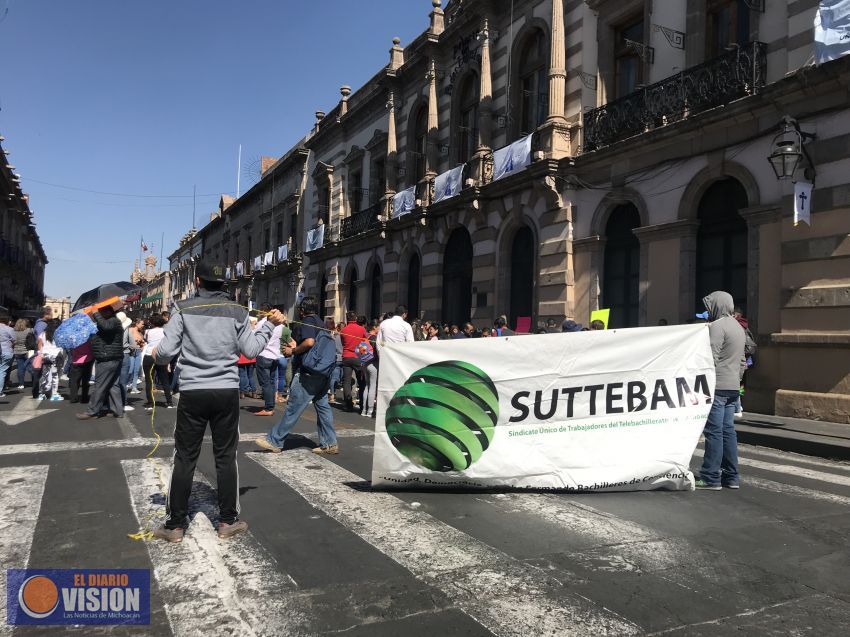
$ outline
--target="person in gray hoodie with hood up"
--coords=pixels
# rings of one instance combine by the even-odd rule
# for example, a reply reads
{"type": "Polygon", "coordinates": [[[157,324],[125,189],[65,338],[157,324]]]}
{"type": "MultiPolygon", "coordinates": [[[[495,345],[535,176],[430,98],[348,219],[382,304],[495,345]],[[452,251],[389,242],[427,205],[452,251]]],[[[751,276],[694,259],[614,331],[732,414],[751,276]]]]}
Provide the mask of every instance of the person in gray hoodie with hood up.
{"type": "Polygon", "coordinates": [[[746,336],[744,330],[734,317],[734,303],[731,295],[723,291],[715,291],[704,298],[703,302],[709,315],[709,333],[716,374],[716,384],[713,402],[704,431],[705,445],[704,458],[699,478],[696,482],[696,489],[721,490],[723,486],[734,489],[739,488],[737,448],[737,438],[734,426],[734,417],[739,391],[746,336]]]}

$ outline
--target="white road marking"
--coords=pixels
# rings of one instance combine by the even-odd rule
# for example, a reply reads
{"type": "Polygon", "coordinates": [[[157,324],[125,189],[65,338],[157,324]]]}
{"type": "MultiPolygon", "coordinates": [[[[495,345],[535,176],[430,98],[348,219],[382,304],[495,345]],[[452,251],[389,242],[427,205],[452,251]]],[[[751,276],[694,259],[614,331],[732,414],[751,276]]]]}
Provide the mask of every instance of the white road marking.
{"type": "MultiPolygon", "coordinates": [[[[794,465],[783,465],[761,461],[745,457],[739,457],[739,465],[752,467],[758,469],[785,474],[808,479],[846,486],[850,486],[850,476],[837,475],[808,469],[794,465]]],[[[703,450],[696,449],[693,456],[703,457],[704,453],[703,450]]]]}
{"type": "MultiPolygon", "coordinates": [[[[4,568],[27,568],[34,532],[39,515],[49,466],[37,466],[13,467],[4,468],[0,480],[0,567],[4,568]]],[[[0,636],[11,635],[14,626],[6,624],[7,612],[7,589],[6,574],[2,573],[0,579],[0,636]]]]}
{"type": "Polygon", "coordinates": [[[248,456],[297,492],[311,505],[337,521],[428,584],[443,591],[460,609],[495,634],[500,636],[555,635],[628,635],[641,633],[640,628],[612,612],[570,592],[567,583],[558,581],[545,571],[519,561],[408,505],[392,494],[358,490],[345,485],[350,482],[361,483],[360,477],[323,458],[299,450],[280,454],[256,453],[248,456]]]}
{"type": "Polygon", "coordinates": [[[754,447],[747,445],[739,445],[739,456],[747,457],[747,454],[752,454],[764,457],[818,467],[839,471],[850,472],[850,463],[839,461],[823,459],[791,452],[774,451],[763,447],[754,447]]]}
{"type": "Polygon", "coordinates": [[[850,497],[835,494],[782,483],[750,476],[745,476],[743,482],[742,489],[751,486],[778,493],[784,495],[793,495],[815,500],[823,501],[844,506],[850,506],[850,497]]]}
{"type": "MultiPolygon", "coordinates": [[[[55,442],[6,445],[0,446],[0,456],[7,455],[65,452],[104,449],[114,449],[144,447],[152,447],[156,441],[153,437],[135,437],[122,439],[76,442],[55,442]]],[[[367,437],[373,436],[374,432],[361,429],[344,429],[336,432],[339,439],[367,437]]],[[[242,433],[240,437],[240,442],[252,442],[263,435],[262,433],[242,433]]],[[[162,437],[160,445],[171,446],[175,443],[173,437],[162,437]]],[[[316,442],[317,438],[315,434],[300,434],[316,442]]],[[[209,436],[205,439],[209,442],[209,436]]]]}
{"type": "MultiPolygon", "coordinates": [[[[190,506],[194,517],[181,544],[170,544],[160,541],[146,542],[155,575],[173,633],[177,635],[203,635],[216,634],[237,636],[282,635],[306,635],[309,609],[304,609],[305,601],[294,597],[294,582],[284,574],[276,561],[267,554],[249,532],[228,541],[219,540],[210,520],[217,519],[218,511],[215,493],[197,471],[190,506]]],[[[168,484],[170,469],[164,460],[125,460],[121,463],[126,477],[136,518],[141,525],[154,513],[153,524],[161,524],[164,507],[154,463],[159,465],[164,482],[168,484]]]]}
{"type": "Polygon", "coordinates": [[[58,409],[52,409],[44,407],[39,408],[41,405],[48,404],[47,401],[36,401],[27,396],[21,398],[11,411],[0,416],[0,422],[10,426],[15,426],[35,418],[58,411],[58,409]]]}

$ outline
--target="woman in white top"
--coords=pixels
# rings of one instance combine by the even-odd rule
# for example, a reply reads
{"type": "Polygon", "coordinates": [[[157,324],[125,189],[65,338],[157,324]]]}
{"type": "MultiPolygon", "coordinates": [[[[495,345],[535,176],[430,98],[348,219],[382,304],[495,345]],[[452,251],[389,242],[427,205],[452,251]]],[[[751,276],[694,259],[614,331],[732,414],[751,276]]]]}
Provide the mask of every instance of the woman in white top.
{"type": "Polygon", "coordinates": [[[59,363],[64,351],[53,342],[54,334],[60,322],[51,320],[48,324],[45,331],[38,338],[38,350],[42,358],[39,400],[60,401],[64,399],[58,394],[59,372],[59,363]]]}
{"type": "Polygon", "coordinates": [[[155,403],[153,394],[156,382],[153,376],[154,370],[158,380],[164,391],[166,400],[166,408],[173,408],[170,380],[168,376],[167,365],[156,365],[151,353],[164,337],[163,326],[165,322],[161,315],[153,315],[150,319],[151,328],[145,331],[145,345],[143,351],[142,367],[146,385],[146,397],[145,410],[152,410],[155,403]]]}

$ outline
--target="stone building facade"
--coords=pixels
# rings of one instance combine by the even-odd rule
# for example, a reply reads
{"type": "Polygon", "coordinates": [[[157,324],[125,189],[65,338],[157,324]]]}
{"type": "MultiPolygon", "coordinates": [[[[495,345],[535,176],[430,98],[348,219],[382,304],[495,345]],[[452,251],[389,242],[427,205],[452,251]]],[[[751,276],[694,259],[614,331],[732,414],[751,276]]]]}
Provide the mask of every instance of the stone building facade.
{"type": "Polygon", "coordinates": [[[340,320],[347,309],[373,317],[403,302],[413,315],[455,323],[469,319],[481,327],[504,313],[512,326],[568,317],[586,324],[593,309],[610,308],[612,328],[692,321],[704,294],[714,289],[729,289],[759,341],[758,361],[747,380],[747,410],[850,422],[850,279],[847,268],[850,240],[850,118],[847,111],[850,56],[814,65],[815,0],[453,0],[445,5],[433,0],[424,33],[405,46],[393,41],[387,64],[359,89],[342,86],[339,101],[329,112],[317,111],[315,125],[291,151],[266,169],[260,182],[235,202],[224,199],[208,225],[172,256],[172,273],[202,253],[229,265],[239,302],[273,303],[291,307],[304,292],[319,297],[324,314],[340,320]],[[793,223],[794,181],[813,180],[810,225],[793,223]],[[778,179],[767,157],[779,148],[797,150],[800,162],[790,179],[778,179]],[[284,243],[288,258],[266,264],[262,257],[284,243]]]}
{"type": "Polygon", "coordinates": [[[35,226],[32,212],[29,207],[29,196],[23,192],[20,177],[10,159],[11,152],[3,147],[4,138],[0,134],[0,307],[6,308],[15,316],[23,312],[38,313],[44,301],[44,276],[47,259],[35,226]]]}

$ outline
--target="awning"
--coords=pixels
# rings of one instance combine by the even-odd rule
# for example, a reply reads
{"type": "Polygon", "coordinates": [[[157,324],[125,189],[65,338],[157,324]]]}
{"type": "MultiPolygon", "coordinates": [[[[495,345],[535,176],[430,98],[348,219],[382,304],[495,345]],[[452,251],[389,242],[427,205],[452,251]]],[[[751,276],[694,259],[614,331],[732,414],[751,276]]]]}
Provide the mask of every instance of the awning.
{"type": "Polygon", "coordinates": [[[142,304],[147,304],[152,303],[158,301],[162,301],[163,297],[162,291],[157,293],[140,299],[142,304]]]}

